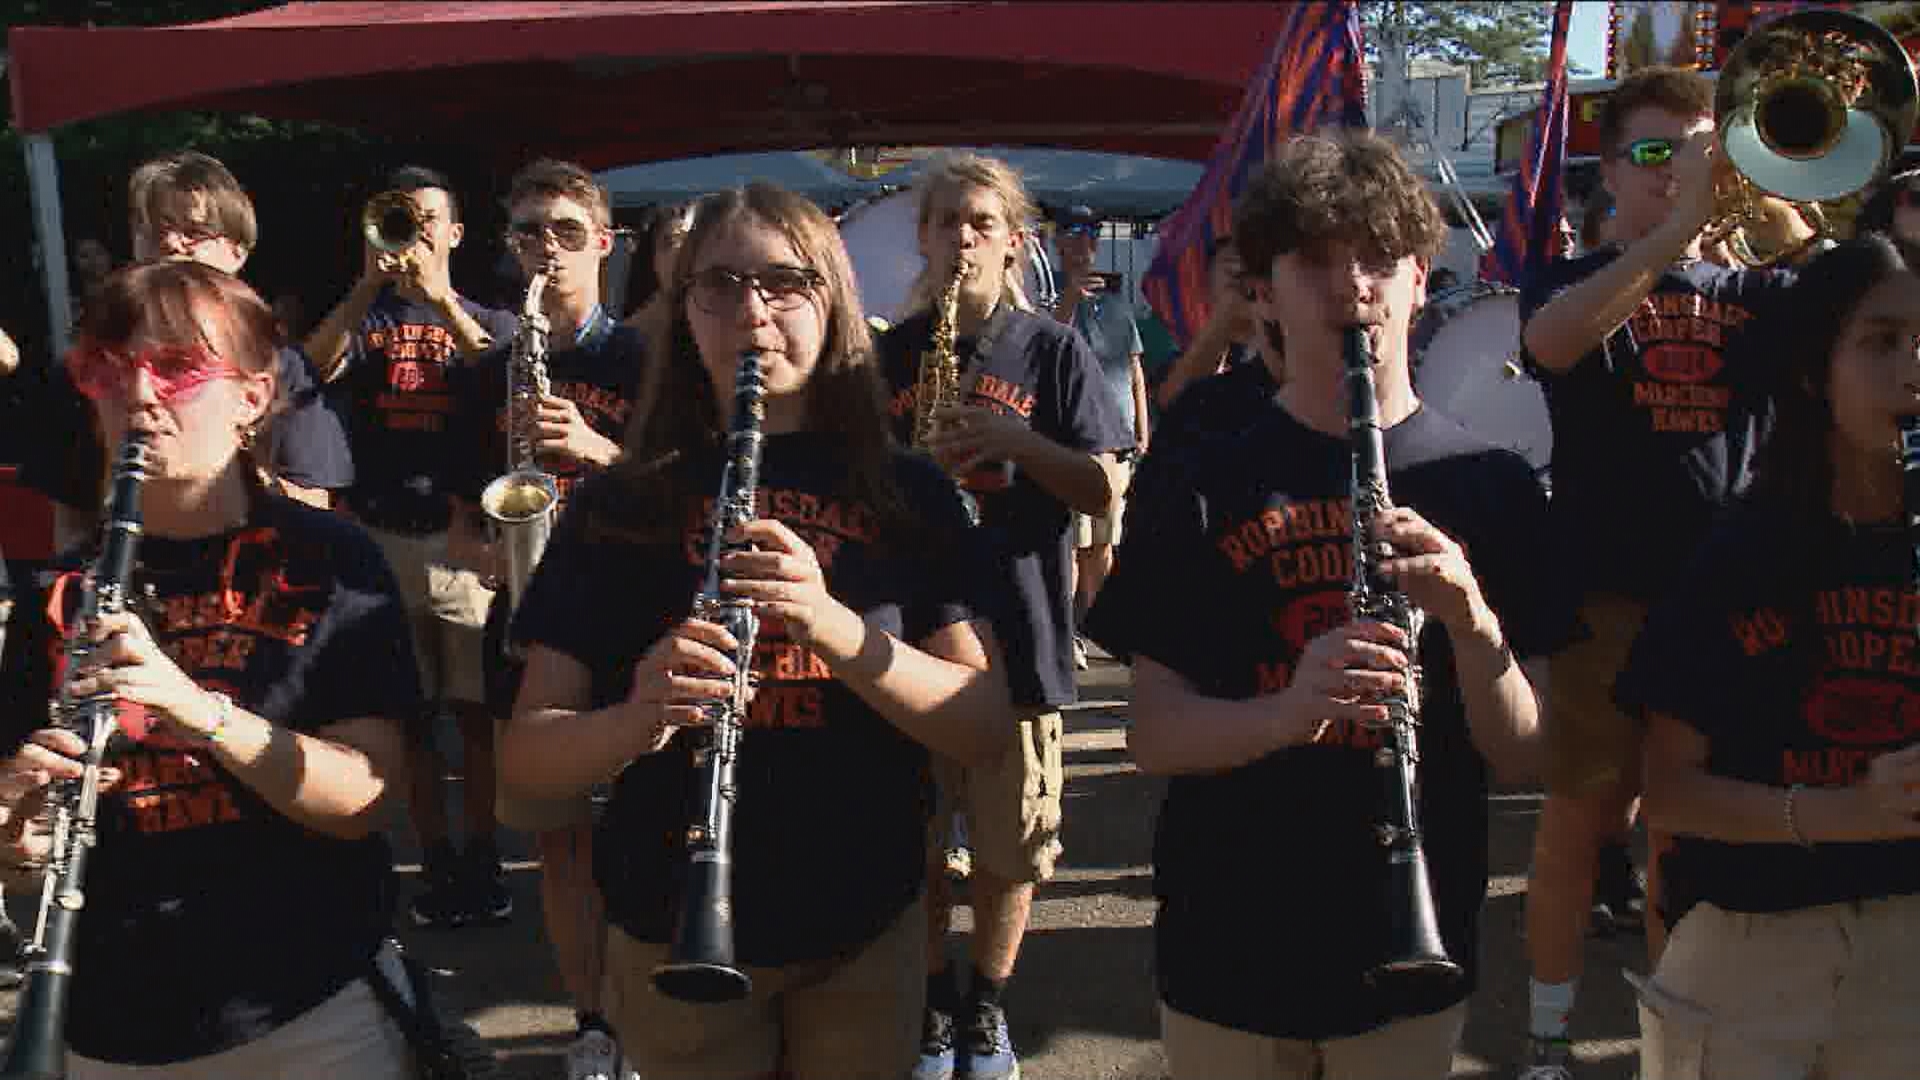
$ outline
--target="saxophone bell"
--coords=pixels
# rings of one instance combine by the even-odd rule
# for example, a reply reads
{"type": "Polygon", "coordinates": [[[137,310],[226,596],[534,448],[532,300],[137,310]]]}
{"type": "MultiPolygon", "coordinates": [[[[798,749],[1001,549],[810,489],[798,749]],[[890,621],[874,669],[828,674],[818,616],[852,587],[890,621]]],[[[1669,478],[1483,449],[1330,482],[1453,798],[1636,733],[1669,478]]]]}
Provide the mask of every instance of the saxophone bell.
{"type": "Polygon", "coordinates": [[[545,267],[532,277],[509,358],[507,405],[509,444],[507,472],[490,482],[481,494],[480,507],[498,531],[507,567],[505,586],[508,592],[509,613],[516,611],[530,578],[544,553],[560,498],[556,479],[537,464],[537,418],[540,399],[550,392],[546,367],[548,321],[541,307],[550,272],[545,267]]]}

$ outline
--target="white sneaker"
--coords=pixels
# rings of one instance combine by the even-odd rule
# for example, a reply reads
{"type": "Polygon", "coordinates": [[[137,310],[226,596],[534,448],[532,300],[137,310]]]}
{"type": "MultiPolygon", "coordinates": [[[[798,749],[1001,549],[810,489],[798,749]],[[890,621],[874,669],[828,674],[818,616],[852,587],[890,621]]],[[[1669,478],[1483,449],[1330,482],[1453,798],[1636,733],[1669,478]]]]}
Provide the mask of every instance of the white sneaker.
{"type": "Polygon", "coordinates": [[[596,1029],[588,1029],[579,1035],[568,1048],[566,1054],[568,1080],[639,1080],[637,1072],[623,1067],[617,1043],[609,1034],[596,1029]]]}

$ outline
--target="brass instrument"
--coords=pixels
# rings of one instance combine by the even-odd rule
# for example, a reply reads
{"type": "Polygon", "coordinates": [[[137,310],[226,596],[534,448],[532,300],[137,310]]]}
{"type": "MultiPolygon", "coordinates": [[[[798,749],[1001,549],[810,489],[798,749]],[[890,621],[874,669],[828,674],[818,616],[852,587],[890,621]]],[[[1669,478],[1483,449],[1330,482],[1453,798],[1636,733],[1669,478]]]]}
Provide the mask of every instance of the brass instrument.
{"type": "Polygon", "coordinates": [[[515,611],[551,534],[560,494],[555,479],[537,464],[537,420],[540,400],[550,392],[547,368],[549,322],[541,306],[549,275],[546,269],[532,276],[509,357],[507,404],[508,446],[507,472],[491,481],[481,494],[480,507],[498,529],[507,562],[506,586],[509,613],[515,611]]]}
{"type": "Polygon", "coordinates": [[[412,262],[411,249],[418,244],[424,231],[425,222],[408,191],[393,190],[378,194],[366,203],[361,219],[364,240],[378,255],[378,264],[382,270],[395,271],[407,268],[412,262]]]}
{"type": "Polygon", "coordinates": [[[923,358],[918,371],[915,398],[914,446],[922,448],[926,447],[937,426],[935,417],[938,410],[958,404],[960,397],[960,367],[956,352],[956,332],[960,291],[966,276],[966,264],[957,258],[935,307],[931,349],[923,358]]]}
{"type": "Polygon", "coordinates": [[[1747,266],[1761,266],[1794,256],[1833,231],[1824,206],[1856,195],[1885,173],[1920,120],[1920,96],[1911,59],[1894,36],[1871,19],[1832,10],[1808,10],[1779,17],[1753,29],[1728,58],[1718,78],[1715,105],[1717,135],[1734,176],[1718,190],[1715,214],[1702,236],[1706,245],[1725,241],[1733,260],[1747,266]],[[1813,229],[1813,236],[1779,249],[1755,245],[1754,225],[1760,220],[1757,194],[1772,195],[1792,205],[1813,229]]]}

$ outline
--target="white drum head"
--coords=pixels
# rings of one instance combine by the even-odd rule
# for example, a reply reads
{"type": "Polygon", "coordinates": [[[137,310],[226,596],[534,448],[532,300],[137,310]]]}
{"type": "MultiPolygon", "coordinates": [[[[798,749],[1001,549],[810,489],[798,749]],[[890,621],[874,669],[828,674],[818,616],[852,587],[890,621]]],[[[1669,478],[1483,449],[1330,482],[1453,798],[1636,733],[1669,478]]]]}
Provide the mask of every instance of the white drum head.
{"type": "Polygon", "coordinates": [[[1544,395],[1538,383],[1520,370],[1518,292],[1508,287],[1478,282],[1456,288],[1431,299],[1411,335],[1415,390],[1423,401],[1487,441],[1518,452],[1543,473],[1551,462],[1552,436],[1544,395]]]}

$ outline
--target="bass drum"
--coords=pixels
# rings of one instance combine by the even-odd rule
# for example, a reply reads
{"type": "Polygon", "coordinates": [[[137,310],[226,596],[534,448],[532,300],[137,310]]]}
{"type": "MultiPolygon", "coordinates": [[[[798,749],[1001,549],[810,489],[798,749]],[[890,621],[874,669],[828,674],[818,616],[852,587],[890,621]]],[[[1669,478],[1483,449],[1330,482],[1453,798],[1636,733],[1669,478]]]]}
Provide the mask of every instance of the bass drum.
{"type": "MultiPolygon", "coordinates": [[[[839,219],[840,234],[853,266],[865,314],[894,322],[901,320],[913,282],[925,264],[918,245],[918,193],[913,190],[901,190],[856,204],[839,219]]],[[[1037,232],[1030,230],[1025,259],[1021,260],[1027,297],[1038,305],[1053,294],[1052,273],[1037,232]]]]}
{"type": "Polygon", "coordinates": [[[1412,331],[1411,344],[1414,385],[1419,398],[1490,443],[1518,451],[1544,478],[1551,463],[1552,435],[1544,395],[1538,382],[1520,370],[1518,291],[1508,286],[1474,281],[1431,298],[1412,331]]]}

